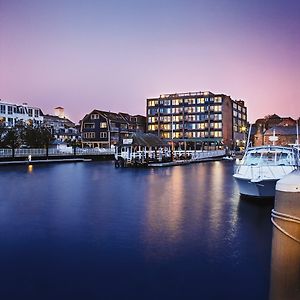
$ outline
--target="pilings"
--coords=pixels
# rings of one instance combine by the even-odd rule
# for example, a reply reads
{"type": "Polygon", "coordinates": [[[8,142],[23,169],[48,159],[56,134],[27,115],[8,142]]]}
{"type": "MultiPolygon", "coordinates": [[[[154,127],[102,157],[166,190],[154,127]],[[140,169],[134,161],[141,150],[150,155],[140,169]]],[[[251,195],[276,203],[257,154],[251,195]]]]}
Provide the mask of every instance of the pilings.
{"type": "Polygon", "coordinates": [[[270,300],[293,300],[300,299],[300,169],[294,171],[277,182],[276,189],[274,210],[272,212],[273,233],[272,242],[271,277],[270,294],[270,300]]]}

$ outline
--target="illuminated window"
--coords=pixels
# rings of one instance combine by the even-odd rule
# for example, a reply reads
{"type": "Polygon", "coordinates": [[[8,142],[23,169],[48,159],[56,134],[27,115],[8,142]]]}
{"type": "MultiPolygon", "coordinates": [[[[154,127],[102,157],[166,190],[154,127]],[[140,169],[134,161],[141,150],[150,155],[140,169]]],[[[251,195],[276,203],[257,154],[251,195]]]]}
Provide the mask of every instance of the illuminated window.
{"type": "Polygon", "coordinates": [[[196,107],[185,107],[185,112],[190,113],[195,113],[196,111],[196,107]]]}
{"type": "Polygon", "coordinates": [[[180,99],[175,99],[173,100],[172,101],[172,105],[174,105],[174,106],[182,104],[182,101],[184,100],[180,99]]]}
{"type": "Polygon", "coordinates": [[[177,138],[182,138],[183,137],[183,133],[181,132],[174,132],[174,137],[177,138]]]}
{"type": "Polygon", "coordinates": [[[158,125],[156,124],[154,125],[148,125],[148,129],[149,131],[153,131],[158,130],[158,125]]]}
{"type": "Polygon", "coordinates": [[[172,113],[174,114],[178,114],[182,113],[183,109],[182,107],[178,107],[176,108],[172,108],[172,113]]]}
{"type": "Polygon", "coordinates": [[[216,105],[211,107],[213,107],[213,109],[212,110],[216,112],[221,112],[222,110],[222,106],[220,105],[216,105]]]}
{"type": "Polygon", "coordinates": [[[151,107],[158,105],[158,100],[152,100],[148,101],[148,106],[151,107]]]}
{"type": "Polygon", "coordinates": [[[222,103],[222,97],[215,97],[214,99],[214,103],[222,103]]]}
{"type": "Polygon", "coordinates": [[[105,122],[100,122],[100,128],[107,128],[107,123],[105,122]]]}
{"type": "Polygon", "coordinates": [[[184,102],[189,105],[194,105],[196,101],[196,99],[185,99],[184,102]]]}
{"type": "Polygon", "coordinates": [[[171,133],[167,132],[163,132],[165,133],[162,133],[162,137],[165,138],[171,138],[171,133]]]}
{"type": "Polygon", "coordinates": [[[171,130],[171,124],[163,124],[162,126],[161,124],[161,129],[166,130],[171,130]]]}
{"type": "Polygon", "coordinates": [[[212,126],[216,129],[221,129],[222,127],[222,123],[220,122],[216,123],[213,123],[214,126],[212,126]]]}

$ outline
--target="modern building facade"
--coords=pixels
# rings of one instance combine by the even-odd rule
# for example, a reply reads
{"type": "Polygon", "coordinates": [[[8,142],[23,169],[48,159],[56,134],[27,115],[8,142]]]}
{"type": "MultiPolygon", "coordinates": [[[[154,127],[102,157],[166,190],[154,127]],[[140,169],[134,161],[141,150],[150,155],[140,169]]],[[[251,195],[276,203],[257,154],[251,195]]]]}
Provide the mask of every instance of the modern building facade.
{"type": "Polygon", "coordinates": [[[21,104],[17,104],[6,101],[0,100],[0,126],[14,127],[17,124],[21,124],[34,126],[38,126],[42,124],[43,120],[43,113],[40,108],[30,106],[26,103],[21,104]]]}
{"type": "Polygon", "coordinates": [[[147,99],[147,132],[155,134],[164,139],[175,142],[189,144],[190,147],[217,146],[224,147],[222,146],[232,147],[236,146],[237,141],[245,141],[245,135],[247,127],[247,109],[243,101],[240,100],[236,101],[223,94],[214,94],[210,92],[191,92],[187,93],[164,94],[156,98],[147,99]]]}
{"type": "Polygon", "coordinates": [[[145,132],[146,120],[145,116],[137,115],[132,116],[126,113],[119,113],[109,112],[98,110],[94,110],[85,116],[80,122],[80,126],[82,145],[90,147],[108,148],[120,142],[130,134],[136,132],[145,132]]]}

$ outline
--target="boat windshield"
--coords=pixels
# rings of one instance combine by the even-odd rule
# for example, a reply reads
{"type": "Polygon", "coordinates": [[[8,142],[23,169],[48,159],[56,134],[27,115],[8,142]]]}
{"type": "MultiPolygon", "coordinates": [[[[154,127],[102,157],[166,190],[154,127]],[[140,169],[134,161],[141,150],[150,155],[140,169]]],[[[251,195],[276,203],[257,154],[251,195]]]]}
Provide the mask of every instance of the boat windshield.
{"type": "Polygon", "coordinates": [[[257,152],[250,152],[246,155],[245,160],[245,165],[257,165],[259,162],[261,157],[261,153],[257,152]]]}
{"type": "Polygon", "coordinates": [[[290,165],[292,164],[291,160],[291,156],[287,153],[281,152],[273,152],[269,151],[267,152],[250,152],[246,155],[244,164],[247,165],[256,165],[260,164],[265,165],[290,165]]]}

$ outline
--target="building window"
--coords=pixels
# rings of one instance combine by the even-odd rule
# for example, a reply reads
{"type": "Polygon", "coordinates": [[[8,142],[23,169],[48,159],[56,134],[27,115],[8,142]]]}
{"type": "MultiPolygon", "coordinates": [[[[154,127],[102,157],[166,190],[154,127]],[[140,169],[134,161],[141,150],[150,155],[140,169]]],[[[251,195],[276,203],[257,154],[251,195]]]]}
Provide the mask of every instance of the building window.
{"type": "Polygon", "coordinates": [[[12,118],[8,118],[8,126],[13,126],[13,123],[14,119],[12,118]]]}
{"type": "Polygon", "coordinates": [[[0,113],[2,114],[6,114],[6,106],[4,105],[0,105],[0,113]]]}
{"type": "Polygon", "coordinates": [[[99,114],[91,114],[91,119],[99,119],[99,114]]]}
{"type": "Polygon", "coordinates": [[[163,134],[162,132],[162,137],[165,138],[171,138],[171,133],[169,132],[164,132],[163,134]]]}
{"type": "Polygon", "coordinates": [[[185,103],[189,105],[194,105],[195,103],[195,99],[185,99],[184,102],[185,103]]]}
{"type": "Polygon", "coordinates": [[[84,138],[88,139],[91,138],[95,138],[95,132],[87,132],[83,134],[84,138]]]}
{"type": "Polygon", "coordinates": [[[184,100],[180,99],[176,99],[172,100],[172,105],[178,105],[182,104],[182,101],[184,100]]]}
{"type": "Polygon", "coordinates": [[[91,129],[95,128],[95,124],[93,123],[84,123],[84,128],[87,129],[91,129]]]}
{"type": "Polygon", "coordinates": [[[222,103],[222,97],[215,97],[214,99],[214,103],[222,103]]]}
{"type": "Polygon", "coordinates": [[[39,110],[34,110],[34,115],[35,117],[39,117],[39,110]]]}
{"type": "Polygon", "coordinates": [[[100,122],[100,128],[107,128],[107,123],[105,122],[100,122]]]}
{"type": "Polygon", "coordinates": [[[153,131],[158,130],[158,125],[156,124],[154,125],[148,125],[148,129],[149,131],[153,131]]]}
{"type": "Polygon", "coordinates": [[[8,107],[8,112],[6,113],[10,114],[13,114],[13,110],[12,106],[8,106],[7,109],[8,107]]]}
{"type": "Polygon", "coordinates": [[[158,102],[157,100],[152,100],[148,101],[148,106],[151,107],[155,106],[159,103],[158,102]]]}
{"type": "Polygon", "coordinates": [[[211,123],[213,124],[213,128],[216,129],[222,129],[222,123],[220,122],[216,123],[211,123]]]}
{"type": "Polygon", "coordinates": [[[33,110],[34,109],[30,108],[28,110],[28,115],[29,117],[33,117],[33,110]]]}
{"type": "Polygon", "coordinates": [[[100,132],[100,138],[107,138],[107,132],[100,132]]]}

